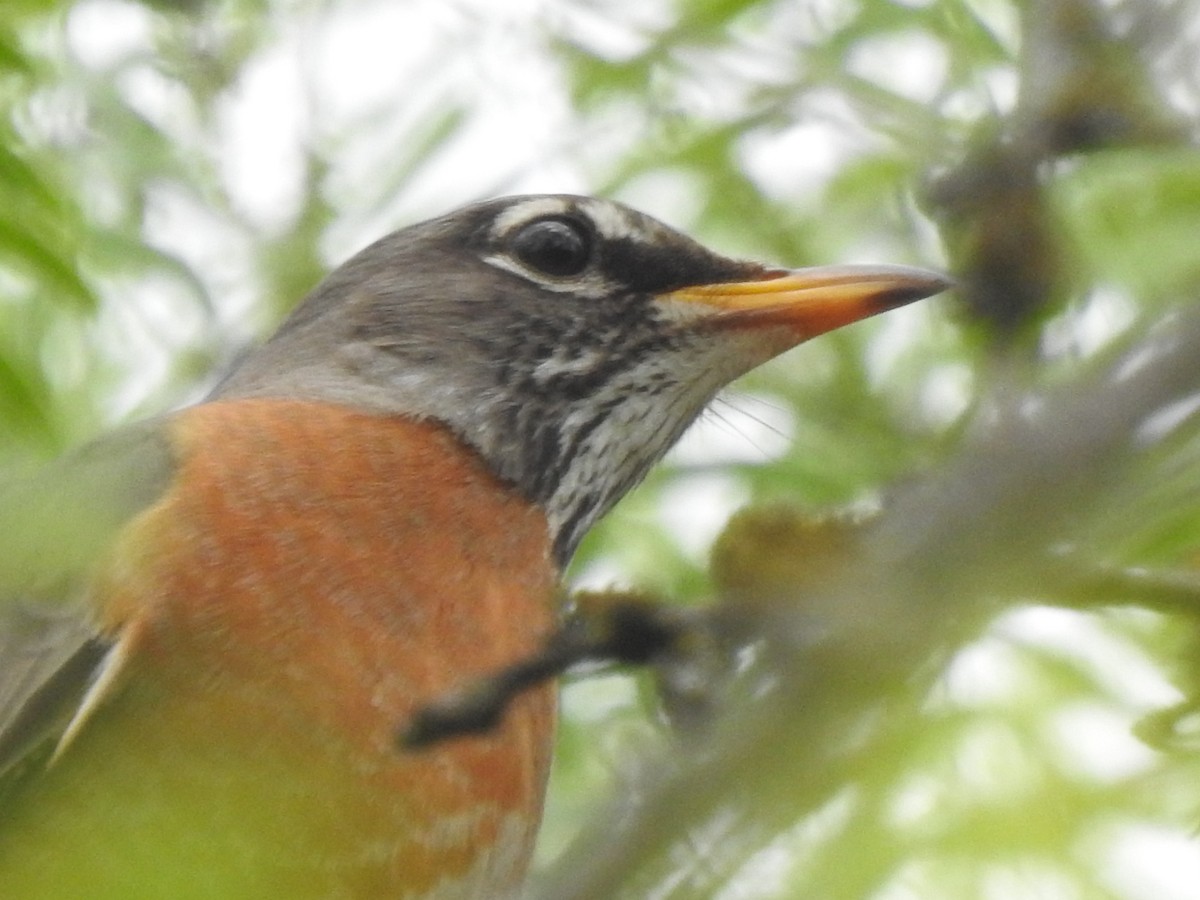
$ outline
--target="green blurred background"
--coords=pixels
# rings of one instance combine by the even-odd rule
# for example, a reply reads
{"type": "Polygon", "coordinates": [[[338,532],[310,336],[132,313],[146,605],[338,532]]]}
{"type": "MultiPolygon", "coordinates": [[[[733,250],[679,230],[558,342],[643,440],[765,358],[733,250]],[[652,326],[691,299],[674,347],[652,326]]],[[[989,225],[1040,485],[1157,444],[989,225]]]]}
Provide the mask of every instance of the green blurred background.
{"type": "Polygon", "coordinates": [[[328,268],[386,231],[488,195],[544,190],[592,193],[629,201],[726,252],[792,265],[847,261],[919,264],[953,271],[960,290],[808,344],[740,382],[654,474],[590,535],[571,570],[575,585],[633,585],[707,612],[713,658],[570,680],[539,861],[543,896],[681,898],[1200,898],[1200,721],[1197,717],[1200,595],[1200,346],[1190,312],[1200,294],[1200,7],[1192,1],[766,0],[458,0],[8,0],[0,8],[0,465],[18,472],[116,424],[195,400],[237,353],[267,333],[328,268]],[[694,721],[677,721],[681,678],[713,704],[694,721]]]}

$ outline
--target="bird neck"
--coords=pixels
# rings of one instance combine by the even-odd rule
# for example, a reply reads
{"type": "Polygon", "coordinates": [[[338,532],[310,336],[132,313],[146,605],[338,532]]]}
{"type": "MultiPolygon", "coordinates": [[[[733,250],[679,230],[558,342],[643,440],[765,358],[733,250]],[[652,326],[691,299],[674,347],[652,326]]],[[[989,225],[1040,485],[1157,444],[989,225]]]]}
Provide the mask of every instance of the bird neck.
{"type": "Polygon", "coordinates": [[[463,427],[449,422],[458,435],[477,450],[498,476],[514,485],[521,494],[545,509],[556,560],[560,566],[566,566],[588,529],[638,483],[696,417],[711,398],[710,391],[677,394],[670,410],[665,412],[662,395],[645,387],[656,382],[644,372],[628,369],[613,376],[577,400],[564,404],[561,397],[543,403],[528,394],[505,405],[502,415],[493,413],[491,427],[481,427],[478,418],[463,427]]]}

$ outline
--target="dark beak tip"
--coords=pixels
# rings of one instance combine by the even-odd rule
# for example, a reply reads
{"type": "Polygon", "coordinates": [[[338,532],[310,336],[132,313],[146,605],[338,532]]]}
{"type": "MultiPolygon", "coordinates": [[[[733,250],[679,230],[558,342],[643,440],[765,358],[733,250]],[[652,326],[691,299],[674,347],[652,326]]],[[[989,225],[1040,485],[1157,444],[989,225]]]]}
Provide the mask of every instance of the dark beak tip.
{"type": "Polygon", "coordinates": [[[897,285],[880,293],[875,302],[880,311],[890,310],[904,306],[925,298],[939,294],[956,287],[956,281],[948,276],[931,272],[923,272],[921,278],[915,278],[911,282],[897,285]]]}
{"type": "Polygon", "coordinates": [[[955,289],[959,286],[956,279],[948,274],[940,273],[931,273],[930,278],[931,283],[927,293],[923,296],[929,296],[946,291],[955,289]]]}

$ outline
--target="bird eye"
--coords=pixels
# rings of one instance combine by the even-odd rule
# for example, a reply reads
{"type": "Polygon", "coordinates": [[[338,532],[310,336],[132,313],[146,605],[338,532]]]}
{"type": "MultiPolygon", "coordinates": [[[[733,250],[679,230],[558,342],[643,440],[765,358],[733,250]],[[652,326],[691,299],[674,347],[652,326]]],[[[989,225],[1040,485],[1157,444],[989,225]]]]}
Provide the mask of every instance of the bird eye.
{"type": "Polygon", "coordinates": [[[579,274],[587,265],[591,257],[591,236],[581,224],[571,219],[559,218],[545,218],[533,222],[520,229],[511,240],[511,251],[516,258],[529,267],[548,275],[562,277],[579,274]]]}

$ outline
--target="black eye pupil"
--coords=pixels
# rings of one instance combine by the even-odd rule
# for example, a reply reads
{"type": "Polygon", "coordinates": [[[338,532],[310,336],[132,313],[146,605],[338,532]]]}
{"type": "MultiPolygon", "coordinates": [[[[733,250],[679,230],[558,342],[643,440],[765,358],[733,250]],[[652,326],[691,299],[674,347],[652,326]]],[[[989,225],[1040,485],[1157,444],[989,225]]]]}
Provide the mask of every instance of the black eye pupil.
{"type": "Polygon", "coordinates": [[[587,265],[591,256],[590,237],[579,223],[563,219],[543,219],[531,223],[522,228],[512,239],[511,247],[514,256],[526,265],[548,275],[561,277],[579,274],[587,265]]]}

